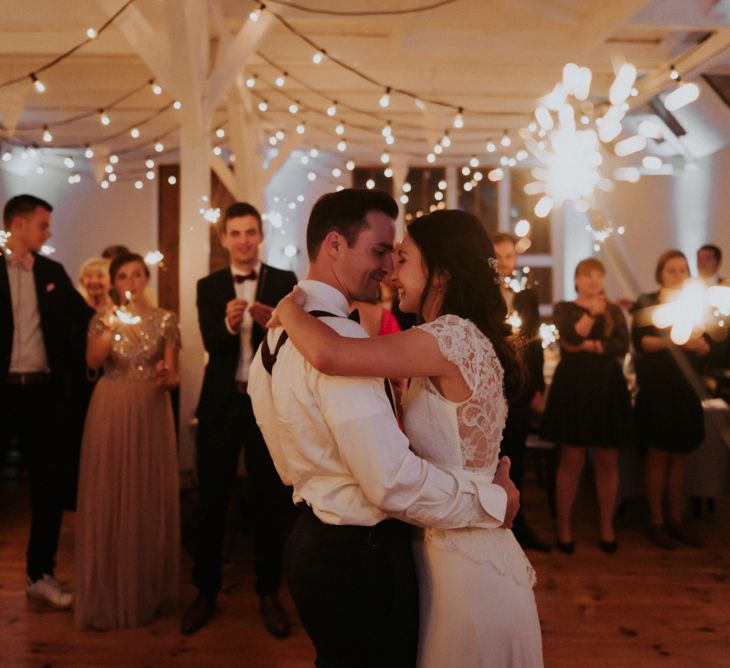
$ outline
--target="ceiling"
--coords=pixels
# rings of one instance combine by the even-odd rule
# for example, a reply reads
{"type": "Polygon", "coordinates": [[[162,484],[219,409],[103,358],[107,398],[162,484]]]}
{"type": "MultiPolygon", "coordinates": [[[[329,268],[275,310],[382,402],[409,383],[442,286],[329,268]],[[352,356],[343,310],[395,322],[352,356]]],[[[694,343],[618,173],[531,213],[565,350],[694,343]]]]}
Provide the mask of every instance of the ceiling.
{"type": "MultiPolygon", "coordinates": [[[[260,32],[256,49],[241,72],[237,94],[245,101],[262,157],[269,146],[270,136],[279,129],[295,140],[288,145],[337,152],[337,142],[347,139],[343,156],[361,163],[377,163],[384,149],[413,163],[421,162],[448,130],[452,142],[436,160],[453,163],[484,152],[487,141],[498,142],[505,131],[515,139],[542,97],[560,80],[564,63],[573,62],[593,69],[591,100],[597,107],[607,94],[616,67],[628,60],[639,69],[638,92],[631,105],[643,113],[650,98],[671,85],[668,75],[672,63],[686,79],[704,71],[730,74],[730,2],[726,0],[444,0],[298,0],[307,11],[273,0],[262,11],[275,15],[260,32]],[[381,130],[390,121],[395,143],[387,147],[381,130]],[[329,54],[320,65],[311,62],[318,46],[329,54]],[[378,103],[388,87],[392,88],[387,109],[378,103]],[[289,76],[281,89],[273,81],[285,70],[289,76]],[[463,128],[453,127],[459,108],[463,108],[463,128]],[[341,15],[323,12],[373,13],[381,10],[391,14],[341,15]],[[417,12],[391,13],[438,4],[442,6],[417,12]],[[256,84],[250,91],[243,82],[255,74],[256,84]],[[337,115],[329,117],[326,111],[335,100],[337,115]],[[297,137],[295,126],[304,121],[305,133],[297,137]],[[336,124],[344,120],[344,135],[336,135],[336,124]],[[260,113],[257,106],[265,98],[269,110],[260,113]],[[294,115],[287,108],[296,101],[300,110],[294,115]]],[[[136,0],[104,31],[64,60],[38,74],[47,89],[42,95],[34,90],[29,74],[85,40],[87,27],[100,28],[127,0],[26,0],[22,2],[4,0],[0,14],[0,83],[19,78],[16,84],[0,87],[1,138],[17,152],[36,143],[41,153],[79,157],[87,144],[100,154],[116,153],[135,170],[154,152],[155,139],[165,144],[158,158],[175,161],[181,114],[170,106],[177,91],[165,89],[156,96],[147,82],[157,78],[149,66],[151,53],[177,54],[174,14],[195,5],[208,25],[209,62],[175,63],[172,70],[197,66],[212,72],[217,59],[246,23],[257,4],[248,0],[136,0]],[[128,40],[135,16],[150,32],[136,35],[134,47],[128,40]],[[110,116],[109,126],[100,124],[101,108],[110,116]],[[53,141],[43,141],[43,126],[50,129],[53,141]],[[139,139],[130,137],[130,127],[139,127],[139,139]]],[[[211,137],[227,157],[229,137],[216,137],[213,131],[230,123],[231,95],[218,105],[210,120],[211,137]]]]}

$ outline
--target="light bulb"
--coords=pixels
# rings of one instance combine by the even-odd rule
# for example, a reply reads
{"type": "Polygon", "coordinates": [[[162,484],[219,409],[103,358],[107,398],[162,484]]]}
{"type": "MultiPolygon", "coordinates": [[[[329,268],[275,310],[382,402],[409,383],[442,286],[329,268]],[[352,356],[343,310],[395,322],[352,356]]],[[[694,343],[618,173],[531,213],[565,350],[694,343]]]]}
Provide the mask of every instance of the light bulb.
{"type": "Polygon", "coordinates": [[[87,37],[91,40],[95,39],[98,35],[97,31],[93,28],[91,27],[87,29],[86,33],[87,37]]]}
{"type": "Polygon", "coordinates": [[[135,127],[130,130],[130,134],[132,138],[139,138],[140,134],[140,130],[137,128],[135,127]]]}
{"type": "Polygon", "coordinates": [[[355,166],[355,162],[351,160],[349,160],[346,164],[346,168],[350,171],[354,170],[355,166]]]}
{"type": "Polygon", "coordinates": [[[162,93],[162,88],[156,81],[152,80],[150,83],[151,89],[154,95],[161,95],[162,93]]]}
{"type": "Polygon", "coordinates": [[[464,125],[463,114],[462,115],[463,109],[459,108],[458,112],[454,118],[453,122],[453,126],[458,129],[462,129],[464,125]]]}
{"type": "Polygon", "coordinates": [[[44,129],[42,137],[44,142],[48,143],[52,141],[53,141],[53,136],[47,126],[44,126],[43,131],[44,129]]]}
{"type": "Polygon", "coordinates": [[[172,106],[175,110],[179,110],[182,108],[182,104],[181,101],[177,100],[174,100],[172,104],[172,106]]]}
{"type": "Polygon", "coordinates": [[[288,108],[289,112],[293,115],[297,114],[299,110],[298,104],[296,103],[291,103],[288,108]]]}
{"type": "Polygon", "coordinates": [[[276,77],[275,81],[274,82],[277,87],[282,87],[285,85],[286,79],[286,73],[283,73],[276,77]]]}
{"type": "Polygon", "coordinates": [[[384,94],[382,96],[379,101],[380,106],[383,108],[389,107],[390,103],[390,96],[391,88],[387,87],[384,94]]]}
{"type": "Polygon", "coordinates": [[[104,110],[99,110],[99,119],[101,124],[105,126],[106,126],[110,125],[111,121],[111,120],[104,110]]]}
{"type": "Polygon", "coordinates": [[[340,141],[339,141],[337,145],[337,149],[341,152],[344,152],[347,148],[347,143],[344,139],[340,141]]]}
{"type": "Polygon", "coordinates": [[[136,180],[134,184],[134,187],[138,190],[139,190],[143,189],[144,185],[143,181],[140,180],[136,180]]]}
{"type": "Polygon", "coordinates": [[[337,102],[335,101],[327,107],[327,114],[329,117],[333,117],[336,115],[337,111],[337,102]]]}
{"type": "Polygon", "coordinates": [[[312,55],[312,62],[316,65],[321,64],[325,58],[325,54],[323,52],[319,51],[312,55]]]}
{"type": "Polygon", "coordinates": [[[108,159],[109,163],[114,165],[118,164],[119,160],[118,156],[115,154],[111,154],[108,159]]]}
{"type": "Polygon", "coordinates": [[[511,145],[512,141],[508,134],[505,132],[503,136],[500,141],[500,143],[503,147],[507,147],[511,145]]]}
{"type": "Polygon", "coordinates": [[[301,135],[305,133],[305,124],[303,123],[299,123],[296,127],[296,132],[301,135]]]}
{"type": "Polygon", "coordinates": [[[345,131],[345,128],[344,123],[340,123],[336,126],[335,131],[337,135],[343,135],[345,131]]]}
{"type": "Polygon", "coordinates": [[[162,142],[156,142],[154,146],[154,150],[159,153],[162,153],[164,150],[164,146],[162,142]]]}
{"type": "Polygon", "coordinates": [[[39,79],[37,77],[33,72],[30,76],[36,91],[39,93],[43,93],[46,91],[46,87],[44,83],[39,79]]]}
{"type": "Polygon", "coordinates": [[[145,167],[146,165],[147,169],[153,169],[155,166],[155,162],[153,159],[149,158],[145,161],[145,167]]]}
{"type": "Polygon", "coordinates": [[[88,146],[87,146],[85,150],[84,154],[87,159],[90,159],[94,157],[94,152],[92,148],[88,146]]]}
{"type": "Polygon", "coordinates": [[[261,100],[258,105],[258,108],[260,112],[266,112],[268,109],[268,105],[266,101],[267,100],[261,100]]]}
{"type": "Polygon", "coordinates": [[[246,79],[246,86],[250,89],[254,88],[256,84],[257,75],[252,75],[246,79]]]}
{"type": "Polygon", "coordinates": [[[216,137],[220,138],[224,138],[225,136],[225,130],[222,128],[217,128],[215,132],[216,137]]]}

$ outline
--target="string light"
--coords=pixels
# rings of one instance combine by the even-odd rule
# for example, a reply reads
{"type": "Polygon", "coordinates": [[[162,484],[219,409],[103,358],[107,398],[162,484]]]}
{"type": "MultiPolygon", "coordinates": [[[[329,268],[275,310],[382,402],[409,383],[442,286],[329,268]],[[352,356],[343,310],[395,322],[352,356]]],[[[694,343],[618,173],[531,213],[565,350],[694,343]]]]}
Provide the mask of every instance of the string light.
{"type": "Polygon", "coordinates": [[[457,114],[454,118],[453,123],[454,128],[460,129],[464,127],[463,111],[463,107],[459,107],[457,114]]]}
{"type": "Polygon", "coordinates": [[[140,137],[140,131],[137,127],[133,127],[130,131],[130,134],[132,138],[136,139],[140,137]]]}
{"type": "Polygon", "coordinates": [[[109,163],[114,165],[118,164],[119,160],[119,157],[115,154],[110,154],[108,159],[109,163]]]}
{"type": "Polygon", "coordinates": [[[71,156],[67,156],[64,160],[64,164],[67,168],[71,169],[75,166],[75,162],[71,156]]]}
{"type": "MultiPolygon", "coordinates": [[[[259,9],[255,9],[257,10],[254,10],[249,13],[249,17],[251,21],[256,22],[258,21],[260,17],[260,13],[259,9]]],[[[259,8],[263,10],[263,7],[259,8]]]]}
{"type": "Polygon", "coordinates": [[[144,188],[144,184],[143,181],[139,180],[136,180],[134,183],[134,187],[138,190],[140,190],[144,188]]]}
{"type": "Polygon", "coordinates": [[[479,167],[479,161],[477,157],[473,155],[469,162],[470,167],[475,168],[479,167]]]}
{"type": "Polygon", "coordinates": [[[253,74],[255,75],[249,76],[246,80],[246,85],[249,89],[253,89],[255,87],[258,76],[258,75],[253,74]]]}
{"type": "Polygon", "coordinates": [[[509,135],[506,130],[505,131],[500,141],[501,146],[505,147],[509,147],[512,143],[512,141],[509,135]]]}
{"type": "Polygon", "coordinates": [[[100,182],[100,187],[105,190],[106,190],[109,188],[109,184],[110,185],[108,180],[105,179],[100,182]]]}
{"type": "Polygon", "coordinates": [[[496,151],[496,147],[494,143],[490,142],[489,141],[486,145],[486,151],[489,153],[493,153],[496,151]]]}
{"type": "Polygon", "coordinates": [[[306,127],[305,123],[301,122],[296,127],[296,132],[301,135],[305,133],[306,127]]]}
{"type": "Polygon", "coordinates": [[[32,82],[35,89],[38,93],[43,93],[46,91],[46,87],[44,83],[37,77],[35,73],[31,73],[30,76],[32,82]]]}
{"type": "Polygon", "coordinates": [[[295,102],[290,104],[288,108],[289,112],[293,115],[297,114],[299,110],[299,106],[297,102],[295,102]]]}
{"type": "Polygon", "coordinates": [[[155,172],[150,170],[146,172],[146,178],[151,181],[155,179],[155,172]]]}
{"type": "Polygon", "coordinates": [[[117,181],[117,175],[113,173],[110,173],[108,177],[108,181],[111,183],[113,183],[117,181]]]}
{"type": "Polygon", "coordinates": [[[348,160],[346,164],[346,169],[347,167],[348,171],[353,171],[355,167],[355,162],[351,160],[348,160]]]}
{"type": "Polygon", "coordinates": [[[261,113],[266,112],[268,109],[268,104],[266,100],[261,100],[258,105],[258,108],[261,113]]]}
{"type": "Polygon", "coordinates": [[[393,174],[393,172],[392,168],[389,167],[384,170],[384,176],[387,178],[392,178],[393,174]]]}
{"type": "Polygon", "coordinates": [[[386,86],[385,93],[380,97],[379,104],[381,108],[388,108],[390,104],[390,98],[391,88],[386,86]]]}
{"type": "Polygon", "coordinates": [[[340,168],[335,167],[335,168],[332,169],[332,176],[336,178],[339,178],[342,174],[342,173],[340,168]]]}
{"type": "Polygon", "coordinates": [[[157,141],[154,145],[154,149],[156,152],[161,153],[164,151],[164,146],[162,142],[157,141]]]}
{"type": "Polygon", "coordinates": [[[167,181],[169,185],[176,185],[177,181],[177,178],[173,175],[172,175],[168,177],[167,181]]]}
{"type": "Polygon", "coordinates": [[[449,136],[448,131],[445,131],[440,143],[444,148],[447,148],[451,146],[451,140],[449,136]]]}
{"type": "Polygon", "coordinates": [[[312,55],[312,62],[316,65],[321,64],[325,58],[326,56],[325,52],[321,51],[319,51],[312,55]]]}
{"type": "Polygon", "coordinates": [[[154,80],[149,81],[153,94],[158,95],[158,96],[162,94],[162,87],[154,80]]]}
{"type": "Polygon", "coordinates": [[[284,86],[286,81],[287,72],[283,72],[283,73],[277,76],[274,81],[275,85],[280,88],[284,86]]]}
{"type": "Polygon", "coordinates": [[[99,120],[102,125],[106,126],[110,125],[111,121],[109,117],[103,109],[99,109],[99,120]]]}
{"type": "Polygon", "coordinates": [[[220,138],[224,138],[225,136],[225,130],[222,128],[217,128],[215,132],[216,137],[220,138]]]}
{"type": "Polygon", "coordinates": [[[372,179],[368,179],[366,182],[366,188],[369,189],[373,189],[375,186],[375,181],[372,179]]]}
{"type": "Polygon", "coordinates": [[[95,38],[99,36],[96,30],[92,27],[91,27],[86,30],[86,34],[89,40],[97,39],[95,38]]]}
{"type": "Polygon", "coordinates": [[[328,107],[326,112],[329,117],[333,117],[336,115],[337,111],[337,102],[335,99],[328,107]]]}
{"type": "Polygon", "coordinates": [[[48,143],[52,141],[53,141],[53,136],[51,132],[48,127],[49,126],[44,126],[43,129],[43,133],[42,138],[44,142],[48,143]]]}
{"type": "Polygon", "coordinates": [[[182,102],[178,100],[174,100],[172,104],[173,109],[178,110],[180,110],[182,107],[182,102]]]}
{"type": "Polygon", "coordinates": [[[389,153],[385,152],[383,152],[380,157],[380,161],[384,164],[388,164],[390,161],[390,157],[389,153]]]}
{"type": "Polygon", "coordinates": [[[679,73],[676,69],[674,65],[672,65],[674,64],[670,65],[670,79],[673,80],[678,80],[680,77],[679,73]]]}
{"type": "Polygon", "coordinates": [[[405,193],[407,193],[411,191],[412,187],[412,185],[408,182],[404,182],[402,186],[402,191],[405,193]]]}
{"type": "Polygon", "coordinates": [[[429,153],[428,155],[427,153],[426,159],[428,163],[432,164],[434,163],[436,159],[436,155],[433,153],[429,153]]]}
{"type": "Polygon", "coordinates": [[[343,121],[336,126],[335,131],[337,135],[343,135],[345,132],[345,125],[343,121]]]}
{"type": "Polygon", "coordinates": [[[153,159],[149,158],[145,160],[145,167],[146,165],[147,169],[153,169],[155,166],[155,162],[153,159]]]}
{"type": "Polygon", "coordinates": [[[347,144],[346,140],[343,139],[337,143],[337,148],[340,152],[344,152],[347,148],[347,144]]]}

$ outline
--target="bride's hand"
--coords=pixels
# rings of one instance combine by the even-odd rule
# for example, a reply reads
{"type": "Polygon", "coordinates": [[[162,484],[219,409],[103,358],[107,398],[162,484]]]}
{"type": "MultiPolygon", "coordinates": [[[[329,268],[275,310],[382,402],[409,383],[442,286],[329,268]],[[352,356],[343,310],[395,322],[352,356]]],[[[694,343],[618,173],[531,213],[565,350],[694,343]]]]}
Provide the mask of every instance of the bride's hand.
{"type": "Polygon", "coordinates": [[[520,506],[520,493],[509,476],[511,464],[510,458],[505,456],[500,458],[498,467],[492,482],[504,488],[507,495],[507,504],[505,514],[504,522],[501,526],[509,530],[520,506]]]}
{"type": "Polygon", "coordinates": [[[293,289],[290,293],[280,300],[272,313],[270,319],[267,324],[267,328],[273,329],[282,325],[279,315],[288,308],[292,307],[302,309],[306,301],[306,294],[295,285],[293,289]]]}

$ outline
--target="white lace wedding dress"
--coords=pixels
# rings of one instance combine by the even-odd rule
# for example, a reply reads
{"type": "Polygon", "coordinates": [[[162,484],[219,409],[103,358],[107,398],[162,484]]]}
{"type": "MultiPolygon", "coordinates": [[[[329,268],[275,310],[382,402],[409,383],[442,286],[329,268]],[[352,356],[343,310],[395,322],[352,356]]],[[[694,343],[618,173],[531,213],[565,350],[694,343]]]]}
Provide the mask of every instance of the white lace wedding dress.
{"type": "MultiPolygon", "coordinates": [[[[533,590],[536,579],[534,571],[511,531],[503,529],[471,529],[443,530],[430,528],[418,531],[414,546],[419,582],[420,609],[419,668],[535,667],[543,665],[541,634],[533,590]]],[[[469,321],[450,314],[418,327],[436,338],[442,354],[459,368],[472,393],[469,399],[458,404],[444,399],[427,378],[414,378],[404,400],[405,429],[414,450],[418,455],[442,467],[470,471],[476,479],[492,480],[498,464],[499,450],[507,409],[503,388],[503,371],[491,342],[469,321]]]]}

